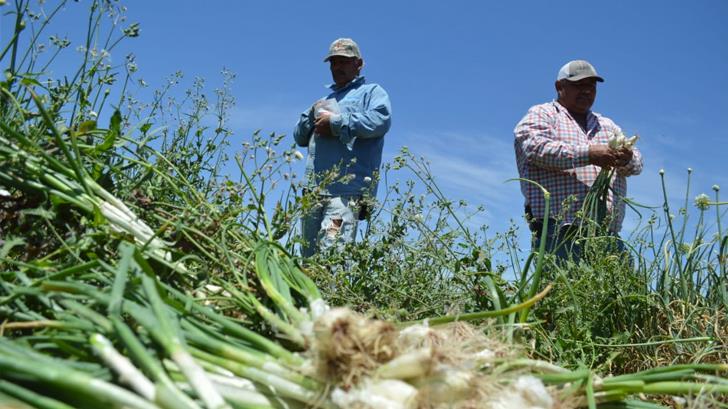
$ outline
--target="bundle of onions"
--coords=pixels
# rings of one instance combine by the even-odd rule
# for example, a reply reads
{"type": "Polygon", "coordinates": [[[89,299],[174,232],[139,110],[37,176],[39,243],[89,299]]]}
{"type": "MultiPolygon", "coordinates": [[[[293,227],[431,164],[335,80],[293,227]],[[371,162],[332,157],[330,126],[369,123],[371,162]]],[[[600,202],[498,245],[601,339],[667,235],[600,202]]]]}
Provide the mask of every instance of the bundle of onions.
{"type": "MultiPolygon", "coordinates": [[[[604,225],[609,221],[607,218],[607,211],[610,191],[612,190],[611,184],[617,168],[605,168],[601,169],[594,182],[585,197],[579,213],[580,217],[579,230],[577,234],[580,237],[592,237],[606,231],[608,226],[604,225]]],[[[609,147],[614,150],[628,149],[631,150],[634,146],[639,138],[637,135],[628,138],[620,132],[614,134],[609,138],[608,143],[609,147]]],[[[621,199],[614,197],[615,201],[621,199]]]]}
{"type": "Polygon", "coordinates": [[[52,136],[55,143],[63,154],[62,158],[57,158],[37,143],[24,135],[25,130],[14,127],[11,123],[0,122],[0,159],[5,165],[0,168],[0,184],[24,190],[42,193],[53,200],[69,203],[98,221],[106,221],[114,231],[134,237],[137,244],[143,247],[148,255],[182,273],[188,273],[184,265],[173,261],[167,245],[157,236],[153,230],[120,200],[106,190],[90,176],[84,168],[77,149],[73,149],[56,125],[36,94],[30,90],[39,110],[45,126],[52,136]]]}

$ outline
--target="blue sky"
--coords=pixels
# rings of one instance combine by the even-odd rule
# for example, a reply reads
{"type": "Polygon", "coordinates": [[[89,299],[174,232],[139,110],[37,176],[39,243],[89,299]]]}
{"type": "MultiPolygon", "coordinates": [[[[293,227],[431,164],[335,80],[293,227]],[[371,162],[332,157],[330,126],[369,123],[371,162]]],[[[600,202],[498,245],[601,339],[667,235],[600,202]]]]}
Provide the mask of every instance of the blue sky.
{"type": "MultiPolygon", "coordinates": [[[[629,180],[629,195],[638,201],[654,205],[662,203],[658,169],[665,169],[670,195],[676,200],[685,196],[686,168],[694,169],[691,198],[704,191],[712,196],[711,185],[718,184],[728,190],[728,132],[723,124],[728,111],[728,1],[629,1],[562,3],[539,1],[300,2],[288,1],[138,1],[126,1],[128,21],[141,23],[141,37],[126,41],[110,58],[120,64],[127,52],[134,52],[140,73],[151,89],[158,88],[171,73],[184,71],[187,84],[196,76],[205,78],[211,88],[220,85],[223,66],[237,74],[232,90],[237,102],[231,123],[240,143],[254,130],[290,134],[299,113],[324,94],[331,75],[322,59],[332,39],[351,36],[359,43],[366,63],[363,73],[369,80],[380,84],[389,92],[393,107],[393,127],[386,137],[385,160],[393,157],[404,144],[416,154],[432,159],[432,170],[442,189],[451,197],[486,205],[485,222],[495,231],[504,231],[511,219],[521,222],[522,198],[517,183],[503,183],[517,174],[512,145],[513,127],[531,105],[553,100],[555,75],[562,64],[572,59],[589,59],[607,81],[599,86],[594,110],[611,118],[629,134],[638,134],[646,165],[643,174],[629,180]]],[[[76,38],[84,25],[83,12],[88,2],[70,3],[51,33],[76,38]]],[[[2,36],[5,40],[10,29],[3,18],[2,36]]],[[[629,218],[624,226],[628,230],[635,223],[629,218]]]]}

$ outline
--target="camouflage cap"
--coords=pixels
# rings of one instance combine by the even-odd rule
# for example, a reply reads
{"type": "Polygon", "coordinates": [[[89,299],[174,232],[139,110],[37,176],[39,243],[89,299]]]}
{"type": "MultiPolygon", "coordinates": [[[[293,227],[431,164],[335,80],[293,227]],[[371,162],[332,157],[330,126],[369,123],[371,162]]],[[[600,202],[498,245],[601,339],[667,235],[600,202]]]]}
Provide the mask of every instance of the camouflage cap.
{"type": "Polygon", "coordinates": [[[594,67],[588,62],[584,60],[575,60],[567,63],[559,70],[557,77],[557,81],[560,80],[565,79],[569,81],[578,81],[585,78],[595,77],[597,81],[604,82],[604,79],[598,75],[594,67]]]}
{"type": "Polygon", "coordinates": [[[348,38],[339,38],[330,45],[328,53],[323,62],[327,62],[330,58],[334,56],[355,57],[361,59],[360,51],[358,45],[352,39],[348,38]]]}

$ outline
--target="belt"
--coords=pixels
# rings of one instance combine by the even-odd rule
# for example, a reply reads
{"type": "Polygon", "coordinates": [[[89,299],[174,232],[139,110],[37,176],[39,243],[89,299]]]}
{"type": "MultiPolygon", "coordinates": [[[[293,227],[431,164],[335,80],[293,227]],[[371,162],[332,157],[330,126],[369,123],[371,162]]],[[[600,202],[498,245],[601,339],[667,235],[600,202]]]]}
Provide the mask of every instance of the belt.
{"type": "MultiPolygon", "coordinates": [[[[529,229],[533,232],[540,234],[543,228],[544,219],[538,218],[532,219],[529,223],[529,229]]],[[[566,224],[555,229],[560,232],[564,229],[564,233],[567,233],[578,227],[576,224],[566,224]]],[[[548,226],[556,226],[558,222],[554,219],[548,218],[548,226]]]]}
{"type": "MultiPolygon", "coordinates": [[[[529,229],[533,232],[535,232],[540,233],[543,227],[544,219],[540,218],[534,218],[529,220],[529,229]]],[[[553,225],[557,222],[553,219],[548,219],[548,223],[549,225],[553,225]]]]}

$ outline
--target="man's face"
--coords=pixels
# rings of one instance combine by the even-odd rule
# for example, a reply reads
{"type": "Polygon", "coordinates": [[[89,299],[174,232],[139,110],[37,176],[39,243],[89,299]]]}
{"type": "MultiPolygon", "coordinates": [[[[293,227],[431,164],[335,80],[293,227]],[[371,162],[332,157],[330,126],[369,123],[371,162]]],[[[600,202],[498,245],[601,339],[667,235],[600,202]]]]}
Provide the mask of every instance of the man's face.
{"type": "Polygon", "coordinates": [[[566,80],[557,81],[556,86],[558,97],[558,101],[566,108],[570,111],[582,114],[588,112],[594,103],[596,95],[596,88],[597,78],[586,78],[574,82],[566,80]]]}
{"type": "Polygon", "coordinates": [[[344,86],[345,85],[358,76],[363,64],[362,60],[355,57],[334,56],[329,58],[330,68],[334,83],[339,87],[344,86]]]}

